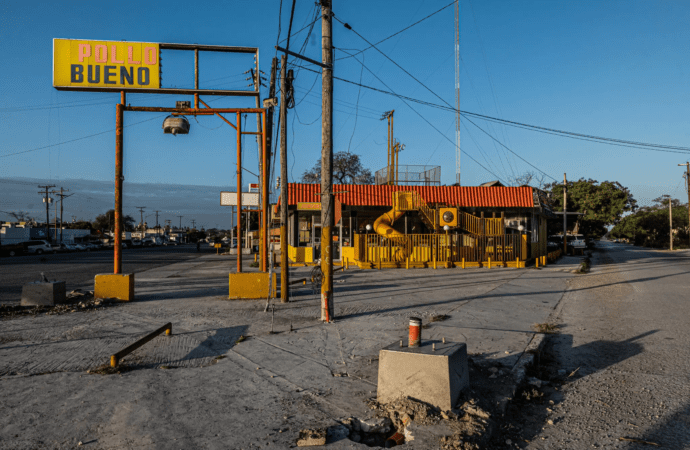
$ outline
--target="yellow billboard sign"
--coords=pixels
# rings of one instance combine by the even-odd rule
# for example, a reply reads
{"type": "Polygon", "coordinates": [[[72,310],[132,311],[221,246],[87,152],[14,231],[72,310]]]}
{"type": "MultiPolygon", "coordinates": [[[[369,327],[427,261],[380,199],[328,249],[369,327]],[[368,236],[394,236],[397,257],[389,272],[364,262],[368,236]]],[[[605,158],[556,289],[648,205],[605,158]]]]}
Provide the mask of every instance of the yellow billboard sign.
{"type": "Polygon", "coordinates": [[[160,45],[155,43],[77,40],[69,39],[53,39],[53,86],[57,88],[91,88],[95,90],[110,89],[160,89],[160,45]]]}

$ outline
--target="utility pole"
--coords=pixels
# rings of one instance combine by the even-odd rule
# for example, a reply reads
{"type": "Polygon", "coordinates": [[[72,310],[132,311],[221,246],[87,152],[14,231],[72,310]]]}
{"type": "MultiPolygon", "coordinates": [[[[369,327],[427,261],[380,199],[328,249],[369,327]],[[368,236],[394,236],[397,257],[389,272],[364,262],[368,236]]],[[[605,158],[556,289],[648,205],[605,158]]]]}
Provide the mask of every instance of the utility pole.
{"type": "Polygon", "coordinates": [[[564,172],[563,196],[563,252],[564,256],[567,255],[567,182],[566,175],[564,172]]]}
{"type": "Polygon", "coordinates": [[[38,188],[43,189],[45,190],[45,194],[44,192],[37,192],[40,194],[44,194],[44,202],[46,205],[46,219],[45,226],[46,238],[50,240],[49,231],[49,207],[50,201],[48,195],[49,195],[49,191],[47,191],[51,188],[56,187],[55,185],[47,185],[43,186],[39,185],[38,188]]]}
{"type": "Polygon", "coordinates": [[[685,164],[678,164],[678,166],[686,166],[686,172],[685,177],[686,187],[688,198],[688,206],[689,228],[689,232],[690,230],[690,162],[686,162],[685,164]]]}
{"type": "MultiPolygon", "coordinates": [[[[60,197],[60,238],[59,240],[61,244],[63,235],[62,231],[63,225],[63,199],[69,197],[75,194],[65,195],[64,192],[69,192],[69,190],[64,190],[61,186],[60,192],[53,191],[52,193],[60,197]]],[[[57,203],[56,205],[56,224],[57,222],[57,203]]],[[[57,231],[56,233],[56,240],[57,238],[57,231]]],[[[57,224],[56,227],[57,230],[57,224]]]]}
{"type": "Polygon", "coordinates": [[[191,220],[192,226],[193,230],[195,227],[195,220],[193,219],[191,220]]]}
{"type": "Polygon", "coordinates": [[[146,207],[134,207],[140,210],[140,229],[142,234],[141,238],[143,239],[144,235],[144,228],[143,213],[146,207]]]}
{"type": "Polygon", "coordinates": [[[673,251],[673,227],[672,218],[673,220],[672,213],[672,199],[670,195],[669,196],[669,226],[670,246],[670,251],[673,251]]]}
{"type": "Polygon", "coordinates": [[[332,19],[332,0],[321,0],[322,26],[322,84],[322,156],[321,179],[321,221],[322,225],[321,248],[321,267],[323,273],[321,291],[321,321],[331,322],[334,317],[332,241],[332,231],[334,224],[334,216],[332,196],[333,140],[332,124],[333,118],[333,80],[332,19]]]}
{"type": "Polygon", "coordinates": [[[455,4],[455,79],[456,101],[456,182],[459,187],[461,184],[461,143],[460,145],[461,129],[460,102],[460,20],[460,1],[456,1],[455,4]]]}
{"type": "MultiPolygon", "coordinates": [[[[259,195],[261,197],[263,180],[262,174],[264,169],[262,162],[262,155],[263,141],[261,133],[256,135],[258,152],[257,154],[259,165],[258,177],[259,179],[259,195]]],[[[256,92],[260,92],[261,85],[261,73],[259,69],[258,61],[255,53],[254,57],[255,69],[250,69],[254,85],[256,92]]],[[[257,126],[257,132],[262,133],[262,119],[260,114],[256,114],[257,126]]],[[[257,109],[261,108],[260,94],[255,97],[257,109]]],[[[260,205],[261,204],[261,198],[260,197],[260,205]]]]}
{"type": "Polygon", "coordinates": [[[185,216],[180,216],[182,215],[176,217],[179,217],[180,221],[179,219],[179,228],[181,231],[181,219],[185,216]]]}
{"type": "Polygon", "coordinates": [[[159,215],[160,211],[158,210],[155,211],[156,219],[156,225],[155,227],[157,231],[158,234],[159,232],[159,215]]]}
{"type": "Polygon", "coordinates": [[[280,74],[280,82],[281,86],[280,93],[280,165],[281,170],[280,197],[281,206],[280,215],[281,274],[281,303],[287,303],[289,300],[289,279],[287,241],[288,202],[287,163],[287,128],[286,124],[287,118],[287,54],[281,55],[280,74]]]}
{"type": "MultiPolygon", "coordinates": [[[[270,166],[271,168],[270,158],[272,153],[273,145],[272,136],[273,138],[273,120],[276,90],[275,86],[276,82],[276,76],[278,60],[275,56],[272,60],[271,72],[269,86],[269,99],[266,117],[266,172],[263,173],[264,176],[262,182],[270,179],[270,166]]],[[[269,231],[268,227],[270,214],[268,210],[261,211],[261,219],[262,241],[266,247],[268,240],[266,237],[269,231]]],[[[269,270],[267,258],[263,257],[268,254],[268,248],[264,248],[261,257],[261,270],[265,272],[269,270]]],[[[268,184],[265,191],[268,192],[268,184]]],[[[262,209],[264,203],[262,198],[262,209]]]]}

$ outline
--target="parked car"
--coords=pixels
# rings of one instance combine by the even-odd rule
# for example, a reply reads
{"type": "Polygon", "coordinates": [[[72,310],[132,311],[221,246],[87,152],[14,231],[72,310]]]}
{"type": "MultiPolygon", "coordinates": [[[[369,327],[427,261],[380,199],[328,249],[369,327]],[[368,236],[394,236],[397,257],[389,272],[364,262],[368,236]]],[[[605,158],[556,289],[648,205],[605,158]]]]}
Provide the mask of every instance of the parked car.
{"type": "Polygon", "coordinates": [[[79,250],[75,244],[65,244],[66,247],[68,251],[79,251],[79,250]]]}
{"type": "Polygon", "coordinates": [[[25,253],[31,254],[35,254],[39,255],[45,253],[49,253],[53,252],[53,248],[49,242],[45,240],[31,240],[23,243],[25,253]]]}
{"type": "Polygon", "coordinates": [[[142,247],[143,245],[141,240],[137,239],[132,239],[131,242],[132,247],[142,247]]]}
{"type": "Polygon", "coordinates": [[[130,239],[124,239],[121,241],[121,245],[123,249],[133,248],[133,241],[130,239]]]}
{"type": "Polygon", "coordinates": [[[63,252],[68,252],[71,250],[66,246],[69,244],[61,243],[57,243],[59,244],[52,245],[53,253],[59,253],[57,252],[65,253],[63,252]]]}
{"type": "Polygon", "coordinates": [[[145,238],[141,240],[143,246],[148,247],[152,247],[156,245],[156,243],[154,239],[152,238],[145,238]]]}
{"type": "Polygon", "coordinates": [[[76,250],[81,252],[82,251],[86,251],[87,249],[84,244],[80,243],[75,243],[74,246],[76,250]]]}
{"type": "Polygon", "coordinates": [[[584,235],[580,234],[576,234],[574,235],[568,235],[567,238],[568,245],[569,247],[578,248],[582,248],[583,249],[587,247],[587,243],[585,238],[584,235]]]}
{"type": "Polygon", "coordinates": [[[0,246],[0,256],[8,256],[12,257],[21,255],[25,253],[24,246],[21,244],[11,244],[5,245],[0,246]]]}

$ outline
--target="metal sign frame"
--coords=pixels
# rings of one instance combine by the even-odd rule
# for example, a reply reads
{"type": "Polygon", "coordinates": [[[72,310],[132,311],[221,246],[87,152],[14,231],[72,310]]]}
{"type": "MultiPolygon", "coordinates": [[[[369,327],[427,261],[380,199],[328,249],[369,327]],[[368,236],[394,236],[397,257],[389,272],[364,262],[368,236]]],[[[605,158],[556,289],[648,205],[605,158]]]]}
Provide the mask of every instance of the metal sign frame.
{"type": "MultiPolygon", "coordinates": [[[[220,191],[220,206],[237,206],[237,192],[231,191],[220,191]],[[224,203],[224,197],[226,200],[224,203]]],[[[246,192],[242,192],[241,199],[241,204],[244,206],[260,206],[259,197],[259,193],[246,192]]]]}
{"type": "MultiPolygon", "coordinates": [[[[118,92],[193,95],[201,94],[206,95],[233,96],[243,96],[258,97],[260,94],[258,84],[254,83],[254,90],[238,90],[204,89],[199,88],[199,69],[198,64],[200,51],[234,53],[251,54],[255,54],[255,65],[256,73],[259,74],[259,49],[255,47],[242,47],[207,45],[188,44],[168,43],[151,43],[157,44],[162,54],[162,50],[173,50],[194,51],[195,55],[194,61],[195,89],[157,88],[138,88],[116,87],[62,86],[53,86],[56,90],[77,91],[104,92],[118,92]]],[[[98,42],[110,42],[117,43],[124,42],[134,44],[140,43],[138,42],[98,40],[98,42]]],[[[53,72],[55,67],[55,59],[53,59],[53,72]]],[[[55,51],[53,48],[53,58],[55,58],[55,51]]],[[[198,108],[198,102],[195,102],[195,107],[198,108]]],[[[53,40],[53,46],[56,39],[63,39],[57,38],[53,40]]],[[[76,39],[65,39],[68,40],[78,40],[76,39]]]]}

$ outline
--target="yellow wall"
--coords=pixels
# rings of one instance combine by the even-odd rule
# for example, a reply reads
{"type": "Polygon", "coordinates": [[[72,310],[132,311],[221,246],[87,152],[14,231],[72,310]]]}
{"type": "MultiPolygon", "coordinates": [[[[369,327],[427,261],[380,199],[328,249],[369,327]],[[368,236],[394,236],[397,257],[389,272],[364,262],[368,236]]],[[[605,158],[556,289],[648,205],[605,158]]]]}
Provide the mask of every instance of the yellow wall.
{"type": "Polygon", "coordinates": [[[288,256],[291,261],[295,263],[310,263],[314,262],[313,257],[313,247],[298,247],[288,246],[288,256]]]}
{"type": "Polygon", "coordinates": [[[355,260],[355,248],[353,247],[342,247],[342,259],[344,260],[345,258],[352,262],[353,261],[355,260]]]}

